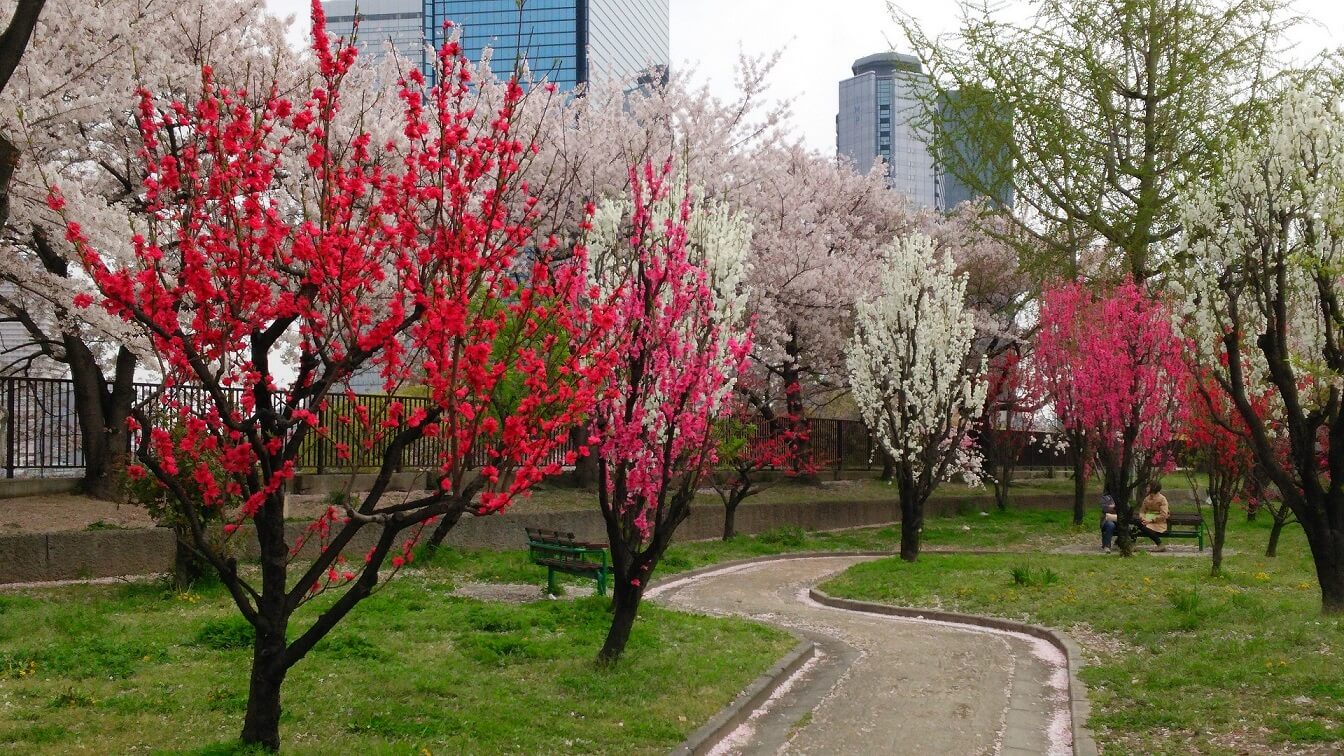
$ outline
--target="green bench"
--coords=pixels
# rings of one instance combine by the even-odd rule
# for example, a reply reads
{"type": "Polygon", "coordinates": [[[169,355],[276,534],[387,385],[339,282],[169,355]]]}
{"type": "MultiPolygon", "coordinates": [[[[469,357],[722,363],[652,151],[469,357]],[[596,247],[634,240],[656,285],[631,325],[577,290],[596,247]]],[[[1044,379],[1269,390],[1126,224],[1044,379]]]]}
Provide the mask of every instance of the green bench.
{"type": "MultiPolygon", "coordinates": [[[[1173,512],[1168,515],[1167,525],[1169,529],[1162,535],[1162,539],[1171,538],[1192,538],[1197,539],[1199,551],[1203,552],[1206,534],[1206,527],[1202,515],[1198,513],[1179,513],[1173,512]]],[[[1135,541],[1144,538],[1135,524],[1132,530],[1131,534],[1135,541]]]]}
{"type": "Polygon", "coordinates": [[[527,527],[526,532],[530,557],[533,563],[547,567],[547,590],[550,595],[556,595],[555,572],[596,578],[598,594],[604,596],[611,571],[607,558],[606,545],[576,541],[573,533],[527,527]]]}

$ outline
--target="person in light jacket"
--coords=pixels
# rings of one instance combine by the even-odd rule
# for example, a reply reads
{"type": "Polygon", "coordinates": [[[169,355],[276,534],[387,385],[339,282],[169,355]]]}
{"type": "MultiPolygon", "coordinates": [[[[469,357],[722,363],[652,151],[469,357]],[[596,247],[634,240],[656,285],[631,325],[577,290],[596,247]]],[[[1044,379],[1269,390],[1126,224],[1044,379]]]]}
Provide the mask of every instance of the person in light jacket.
{"type": "Polygon", "coordinates": [[[1140,533],[1152,539],[1156,546],[1154,551],[1161,552],[1166,550],[1161,539],[1168,529],[1169,505],[1165,496],[1161,494],[1162,487],[1160,481],[1155,480],[1150,484],[1147,495],[1143,500],[1138,512],[1136,524],[1140,533]]]}

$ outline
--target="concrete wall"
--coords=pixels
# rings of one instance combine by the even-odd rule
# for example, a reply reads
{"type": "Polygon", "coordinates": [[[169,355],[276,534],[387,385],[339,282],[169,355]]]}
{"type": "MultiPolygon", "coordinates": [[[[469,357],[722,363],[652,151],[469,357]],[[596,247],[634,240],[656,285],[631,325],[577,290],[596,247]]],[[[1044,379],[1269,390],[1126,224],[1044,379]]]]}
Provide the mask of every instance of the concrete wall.
{"type": "MultiPolygon", "coordinates": [[[[172,567],[174,546],[171,532],[162,528],[151,529],[80,531],[24,535],[0,535],[0,584],[9,583],[137,575],[166,571],[172,567]]],[[[785,526],[794,526],[812,530],[833,530],[882,524],[897,521],[899,512],[893,500],[744,504],[738,509],[736,526],[740,533],[753,534],[785,526]]],[[[468,549],[519,549],[525,547],[525,526],[572,532],[581,540],[605,541],[605,528],[597,509],[582,510],[520,514],[505,513],[481,518],[465,517],[451,532],[446,543],[468,549]]],[[[710,540],[722,535],[722,505],[708,503],[693,507],[691,515],[677,531],[677,541],[710,540]]],[[[991,498],[980,496],[960,498],[934,498],[928,503],[927,515],[933,517],[987,510],[994,505],[991,498]]],[[[1070,494],[1014,498],[1014,508],[1045,509],[1071,509],[1072,501],[1070,494]]],[[[375,541],[377,528],[365,528],[345,550],[347,557],[358,564],[375,541]]],[[[255,556],[255,539],[242,532],[236,538],[244,557],[255,556]]],[[[304,531],[304,523],[290,523],[291,543],[304,531]]]]}
{"type": "Polygon", "coordinates": [[[84,479],[77,477],[68,478],[24,478],[0,479],[0,499],[42,495],[74,493],[80,489],[84,479]]]}
{"type": "Polygon", "coordinates": [[[55,532],[42,534],[0,535],[0,584],[20,582],[66,580],[147,574],[167,571],[172,567],[174,552],[173,534],[167,528],[55,532]]]}

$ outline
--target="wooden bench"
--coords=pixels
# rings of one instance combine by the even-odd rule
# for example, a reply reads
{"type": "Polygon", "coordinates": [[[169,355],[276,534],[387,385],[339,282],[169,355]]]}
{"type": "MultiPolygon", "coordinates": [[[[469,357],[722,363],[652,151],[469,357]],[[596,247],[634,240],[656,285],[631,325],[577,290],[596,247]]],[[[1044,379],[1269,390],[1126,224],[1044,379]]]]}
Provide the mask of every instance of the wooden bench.
{"type": "MultiPolygon", "coordinates": [[[[1162,534],[1161,538],[1192,538],[1197,539],[1199,551],[1204,551],[1206,528],[1202,515],[1198,513],[1173,512],[1168,515],[1167,524],[1168,528],[1166,532],[1162,534]]],[[[1131,534],[1136,541],[1144,537],[1135,525],[1132,529],[1131,534]]]]}
{"type": "Polygon", "coordinates": [[[550,595],[556,595],[555,572],[596,578],[598,594],[604,596],[611,571],[607,559],[606,544],[578,542],[572,533],[527,527],[526,531],[531,562],[548,568],[547,590],[550,595]]]}

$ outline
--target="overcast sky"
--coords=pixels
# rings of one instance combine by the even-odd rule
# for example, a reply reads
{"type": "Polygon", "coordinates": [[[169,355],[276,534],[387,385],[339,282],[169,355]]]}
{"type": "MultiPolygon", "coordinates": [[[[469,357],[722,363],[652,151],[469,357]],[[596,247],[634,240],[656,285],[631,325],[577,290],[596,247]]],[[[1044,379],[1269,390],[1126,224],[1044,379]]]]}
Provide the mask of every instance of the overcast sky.
{"type": "MultiPolygon", "coordinates": [[[[796,130],[813,149],[829,153],[834,150],[838,81],[851,75],[850,66],[856,58],[891,49],[904,50],[898,27],[892,22],[885,0],[672,0],[672,64],[682,69],[693,68],[697,79],[706,81],[727,95],[732,93],[733,71],[740,51],[755,55],[784,50],[770,89],[773,97],[792,100],[796,130]]],[[[1296,57],[1308,58],[1323,50],[1344,46],[1344,3],[1339,0],[1299,0],[1296,9],[1318,21],[1294,34],[1296,57]]],[[[956,30],[958,6],[949,0],[902,0],[896,4],[934,35],[956,30]]],[[[306,33],[309,0],[265,0],[276,14],[297,16],[291,35],[300,40],[306,33]]],[[[1024,7],[1022,0],[1005,0],[1004,6],[1024,7]]]]}

